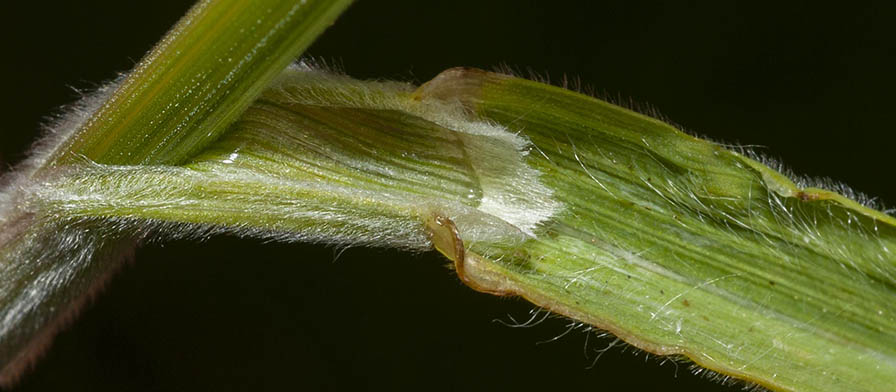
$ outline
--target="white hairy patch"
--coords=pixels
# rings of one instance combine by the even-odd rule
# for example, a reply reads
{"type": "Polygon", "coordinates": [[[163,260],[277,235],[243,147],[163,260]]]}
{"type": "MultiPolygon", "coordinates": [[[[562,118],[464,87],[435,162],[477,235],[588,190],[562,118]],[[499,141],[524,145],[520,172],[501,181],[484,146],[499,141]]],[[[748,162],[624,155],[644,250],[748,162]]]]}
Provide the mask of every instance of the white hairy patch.
{"type": "MultiPolygon", "coordinates": [[[[539,181],[540,173],[524,163],[531,144],[523,136],[511,132],[501,125],[471,118],[459,104],[437,100],[417,100],[410,96],[416,87],[405,83],[359,81],[339,74],[317,71],[304,63],[299,63],[289,68],[275,81],[272,90],[294,102],[308,105],[339,106],[400,111],[414,115],[455,131],[490,138],[489,146],[474,142],[468,145],[469,161],[479,178],[483,194],[478,209],[485,214],[499,218],[529,236],[534,237],[536,228],[559,211],[563,206],[552,198],[552,190],[539,181]],[[496,154],[495,143],[506,143],[516,154],[496,154]],[[318,86],[327,91],[327,95],[315,94],[315,89],[306,86],[318,86]],[[299,86],[303,88],[295,89],[289,86],[299,86]],[[501,177],[494,173],[505,173],[501,177]]],[[[465,222],[456,222],[463,228],[465,222]]],[[[469,226],[467,230],[477,230],[469,226]]]]}

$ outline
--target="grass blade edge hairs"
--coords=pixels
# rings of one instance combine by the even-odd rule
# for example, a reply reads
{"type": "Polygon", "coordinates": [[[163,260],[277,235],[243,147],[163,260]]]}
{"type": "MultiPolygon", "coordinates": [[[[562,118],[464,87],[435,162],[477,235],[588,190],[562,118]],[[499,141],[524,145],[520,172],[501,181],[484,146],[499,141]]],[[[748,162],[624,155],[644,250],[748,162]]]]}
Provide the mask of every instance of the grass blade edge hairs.
{"type": "Polygon", "coordinates": [[[85,162],[77,171],[63,173],[29,192],[40,209],[81,221],[99,220],[125,231],[150,230],[163,238],[204,236],[221,232],[279,240],[389,246],[418,251],[434,247],[454,262],[460,278],[474,289],[498,295],[520,295],[541,306],[610,331],[637,347],[662,355],[682,354],[707,368],[778,390],[885,390],[893,376],[893,261],[886,249],[895,239],[891,218],[832,192],[805,188],[747,156],[692,137],[658,121],[591,98],[543,84],[475,70],[451,71],[422,88],[394,82],[363,82],[298,66],[286,70],[225,135],[182,166],[124,166],[85,162]]]}

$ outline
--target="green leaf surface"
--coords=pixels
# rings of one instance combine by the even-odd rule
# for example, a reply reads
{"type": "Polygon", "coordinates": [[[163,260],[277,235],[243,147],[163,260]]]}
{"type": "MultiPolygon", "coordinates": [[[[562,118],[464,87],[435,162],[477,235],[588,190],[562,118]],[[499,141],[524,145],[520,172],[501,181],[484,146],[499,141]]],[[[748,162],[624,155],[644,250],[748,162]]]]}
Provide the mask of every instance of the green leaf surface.
{"type": "Polygon", "coordinates": [[[708,368],[779,390],[886,390],[896,383],[896,270],[894,218],[832,192],[810,187],[802,188],[754,159],[685,134],[660,121],[570,91],[530,81],[476,70],[450,69],[420,89],[420,95],[460,101],[477,114],[525,134],[534,144],[527,163],[543,173],[543,180],[566,209],[544,226],[539,237],[511,250],[475,242],[467,246],[486,257],[478,264],[488,276],[506,276],[502,290],[517,294],[563,314],[608,329],[635,346],[658,354],[682,354],[708,368]]]}
{"type": "Polygon", "coordinates": [[[269,0],[207,0],[198,2],[132,72],[125,77],[112,95],[87,122],[55,150],[53,157],[57,164],[65,164],[78,155],[94,161],[111,164],[173,164],[182,162],[216,139],[278,74],[313,42],[316,37],[350,4],[351,0],[301,1],[269,0]]]}

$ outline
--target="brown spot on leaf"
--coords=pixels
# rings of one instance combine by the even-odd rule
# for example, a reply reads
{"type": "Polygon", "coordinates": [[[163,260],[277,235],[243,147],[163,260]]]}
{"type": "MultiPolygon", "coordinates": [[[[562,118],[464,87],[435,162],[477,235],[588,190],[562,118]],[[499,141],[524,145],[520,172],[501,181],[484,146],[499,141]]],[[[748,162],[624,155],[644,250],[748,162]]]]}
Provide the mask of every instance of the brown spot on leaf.
{"type": "Polygon", "coordinates": [[[805,191],[801,191],[797,192],[796,197],[803,201],[807,201],[816,200],[820,197],[817,194],[804,192],[805,191]]]}
{"type": "Polygon", "coordinates": [[[426,230],[435,249],[453,261],[456,273],[463,283],[475,290],[495,295],[509,295],[513,293],[501,285],[500,279],[493,276],[476,276],[468,271],[469,264],[477,262],[476,256],[467,254],[462,240],[455,224],[449,217],[438,214],[434,214],[426,223],[426,230]]]}

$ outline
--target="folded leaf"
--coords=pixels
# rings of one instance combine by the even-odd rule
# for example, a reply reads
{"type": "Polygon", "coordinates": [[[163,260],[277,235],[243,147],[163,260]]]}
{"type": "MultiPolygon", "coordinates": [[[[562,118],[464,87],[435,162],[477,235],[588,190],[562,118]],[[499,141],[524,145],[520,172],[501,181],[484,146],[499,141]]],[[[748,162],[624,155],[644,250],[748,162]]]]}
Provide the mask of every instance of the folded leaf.
{"type": "Polygon", "coordinates": [[[390,246],[419,251],[434,247],[454,262],[459,277],[474,289],[498,295],[520,295],[547,309],[608,330],[637,347],[658,354],[681,354],[709,369],[779,390],[885,390],[896,383],[896,257],[896,219],[836,193],[796,183],[746,154],[689,136],[662,122],[580,94],[521,79],[469,69],[451,69],[420,88],[393,82],[363,82],[298,65],[290,68],[218,139],[177,165],[117,165],[80,158],[22,189],[21,208],[42,231],[4,247],[6,260],[48,260],[43,263],[19,263],[20,274],[3,274],[3,289],[26,293],[3,306],[5,336],[27,336],[14,318],[16,306],[49,307],[71,287],[25,277],[64,276],[74,284],[87,285],[103,269],[91,263],[51,263],[66,249],[112,253],[128,250],[90,242],[96,235],[134,239],[200,238],[220,232],[278,240],[390,246]]]}

